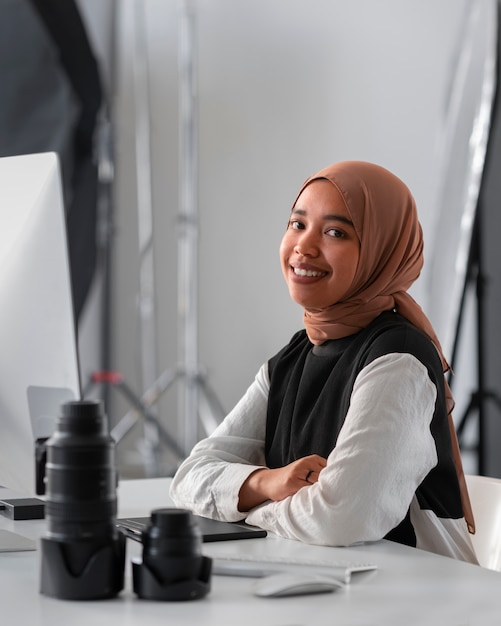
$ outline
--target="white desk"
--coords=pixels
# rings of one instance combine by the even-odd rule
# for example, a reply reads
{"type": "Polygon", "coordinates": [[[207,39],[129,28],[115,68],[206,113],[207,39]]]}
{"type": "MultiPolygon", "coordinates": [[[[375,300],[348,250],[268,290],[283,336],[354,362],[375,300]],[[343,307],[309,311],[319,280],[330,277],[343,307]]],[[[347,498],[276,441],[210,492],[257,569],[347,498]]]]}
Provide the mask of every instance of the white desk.
{"type": "MultiPolygon", "coordinates": [[[[204,599],[186,602],[156,602],[137,599],[132,590],[130,558],[142,551],[139,543],[128,541],[126,580],[125,590],[115,599],[85,602],[63,601],[42,596],[39,592],[39,551],[0,554],[0,607],[2,624],[40,626],[147,626],[151,625],[194,626],[272,626],[377,625],[456,626],[499,625],[501,621],[501,574],[478,567],[385,541],[353,548],[318,548],[270,536],[261,539],[204,544],[204,552],[210,556],[262,549],[263,542],[270,553],[282,554],[288,551],[313,554],[317,550],[339,551],[342,559],[377,563],[379,570],[366,574],[356,575],[350,586],[335,593],[277,599],[256,598],[250,593],[252,579],[213,576],[211,593],[204,599]]],[[[168,506],[168,478],[125,482],[119,488],[119,516],[149,515],[152,508],[168,506]]],[[[12,521],[0,516],[0,527],[33,538],[39,537],[45,530],[45,521],[12,521]]]]}

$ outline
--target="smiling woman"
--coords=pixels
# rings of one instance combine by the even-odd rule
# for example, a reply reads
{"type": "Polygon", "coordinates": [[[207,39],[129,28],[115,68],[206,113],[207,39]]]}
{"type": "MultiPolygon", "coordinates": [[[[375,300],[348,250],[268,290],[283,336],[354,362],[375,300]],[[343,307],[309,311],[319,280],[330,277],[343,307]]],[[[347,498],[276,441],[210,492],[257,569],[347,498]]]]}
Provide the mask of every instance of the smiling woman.
{"type": "Polygon", "coordinates": [[[468,532],[475,531],[451,414],[453,399],[443,373],[448,367],[431,324],[407,291],[422,270],[423,240],[414,199],[406,185],[389,171],[372,163],[349,161],[331,165],[305,181],[295,200],[280,250],[282,268],[292,299],[303,307],[305,330],[298,331],[287,345],[263,365],[243,398],[210,437],[198,443],[175,475],[170,493],[176,503],[204,516],[231,521],[242,520],[283,536],[314,544],[345,545],[385,538],[470,562],[477,562],[468,532]]]}
{"type": "Polygon", "coordinates": [[[282,268],[292,299],[307,309],[322,309],[343,299],[353,281],[358,263],[360,244],[348,211],[339,190],[326,180],[320,179],[314,181],[303,190],[292,211],[288,227],[280,248],[282,268]]]}

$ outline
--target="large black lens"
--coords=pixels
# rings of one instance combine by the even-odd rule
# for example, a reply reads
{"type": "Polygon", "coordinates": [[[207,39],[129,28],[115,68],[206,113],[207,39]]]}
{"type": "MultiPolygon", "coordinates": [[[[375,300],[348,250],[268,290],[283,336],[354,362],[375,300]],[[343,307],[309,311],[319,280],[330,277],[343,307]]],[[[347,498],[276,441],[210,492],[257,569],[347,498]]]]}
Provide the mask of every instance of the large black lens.
{"type": "Polygon", "coordinates": [[[124,538],[116,527],[117,498],[116,493],[117,479],[114,455],[114,443],[108,433],[107,421],[100,401],[79,401],[63,404],[56,431],[47,443],[46,484],[46,503],[47,535],[42,540],[42,564],[41,591],[47,595],[68,599],[91,599],[111,597],[122,589],[125,554],[124,538]]]}
{"type": "Polygon", "coordinates": [[[62,412],[57,423],[57,430],[47,444],[46,485],[46,515],[48,523],[48,536],[56,539],[103,540],[116,533],[115,522],[117,507],[116,489],[117,481],[114,457],[114,444],[108,433],[107,422],[100,403],[95,401],[69,402],[62,406],[62,412]]]}

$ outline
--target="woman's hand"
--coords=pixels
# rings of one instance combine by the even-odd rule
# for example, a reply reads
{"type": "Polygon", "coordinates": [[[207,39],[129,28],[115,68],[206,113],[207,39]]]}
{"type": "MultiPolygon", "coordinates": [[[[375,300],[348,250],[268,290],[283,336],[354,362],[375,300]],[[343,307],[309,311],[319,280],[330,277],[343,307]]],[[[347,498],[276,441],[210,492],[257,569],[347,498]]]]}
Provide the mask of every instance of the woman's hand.
{"type": "Polygon", "coordinates": [[[296,493],[302,488],[317,482],[320,472],[326,465],[326,459],[318,455],[311,455],[297,460],[282,468],[270,469],[263,468],[252,473],[243,484],[240,490],[238,510],[247,511],[268,500],[279,501],[296,493]]]}

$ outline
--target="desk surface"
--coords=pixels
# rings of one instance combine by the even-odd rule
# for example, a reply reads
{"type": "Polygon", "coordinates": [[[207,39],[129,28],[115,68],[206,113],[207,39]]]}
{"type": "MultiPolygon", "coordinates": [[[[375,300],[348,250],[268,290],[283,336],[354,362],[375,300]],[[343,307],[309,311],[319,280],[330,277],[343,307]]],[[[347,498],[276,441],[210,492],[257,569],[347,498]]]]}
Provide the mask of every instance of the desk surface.
{"type": "MultiPolygon", "coordinates": [[[[0,554],[0,602],[2,622],[34,626],[91,626],[99,624],[127,626],[172,625],[264,626],[381,625],[481,626],[501,623],[501,574],[479,567],[385,541],[351,548],[319,548],[271,536],[261,539],[204,544],[204,553],[210,556],[258,551],[265,547],[267,552],[279,555],[287,553],[312,555],[319,551],[331,551],[338,560],[373,562],[379,566],[377,571],[356,575],[349,586],[334,593],[278,599],[258,598],[251,594],[252,579],[213,575],[211,592],[205,599],[188,602],[158,602],[139,600],[132,591],[130,559],[140,553],[141,547],[137,542],[128,541],[125,589],[116,599],[86,602],[63,601],[42,596],[39,592],[39,551],[0,554]]],[[[148,515],[152,508],[168,505],[168,478],[122,482],[119,489],[119,516],[148,515]]],[[[41,537],[45,530],[45,521],[14,522],[0,516],[0,527],[33,538],[41,537]]]]}

